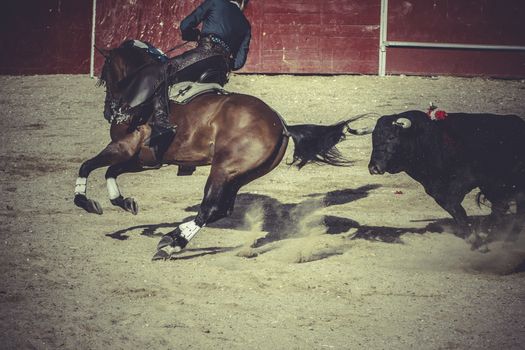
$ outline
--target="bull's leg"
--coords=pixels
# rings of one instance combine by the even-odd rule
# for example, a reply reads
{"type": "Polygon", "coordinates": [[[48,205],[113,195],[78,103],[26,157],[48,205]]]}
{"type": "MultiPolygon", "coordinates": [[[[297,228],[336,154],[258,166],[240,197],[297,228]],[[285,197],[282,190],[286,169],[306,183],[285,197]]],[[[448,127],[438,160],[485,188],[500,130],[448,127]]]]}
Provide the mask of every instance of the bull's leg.
{"type": "Polygon", "coordinates": [[[425,189],[430,196],[446,211],[450,214],[456,223],[466,241],[471,244],[471,249],[480,251],[481,252],[487,252],[488,248],[483,238],[472,227],[472,225],[469,221],[465,210],[461,204],[467,193],[473,188],[473,184],[466,183],[459,181],[444,181],[442,182],[434,183],[430,186],[425,186],[425,189]]]}
{"type": "Polygon", "coordinates": [[[465,238],[469,237],[472,232],[471,224],[468,222],[468,218],[465,210],[461,204],[461,200],[456,198],[451,198],[445,197],[440,194],[430,193],[429,193],[440,206],[451,215],[459,229],[462,236],[465,238]]]}
{"type": "Polygon", "coordinates": [[[485,234],[481,234],[471,227],[473,226],[468,222],[466,213],[463,207],[459,204],[449,211],[447,210],[453,217],[458,225],[463,231],[465,234],[464,236],[466,241],[471,244],[471,250],[477,250],[480,252],[485,253],[489,251],[486,241],[487,235],[485,234]]]}
{"type": "Polygon", "coordinates": [[[505,214],[508,211],[509,207],[508,203],[505,201],[493,199],[488,198],[491,203],[491,213],[484,221],[482,227],[487,232],[487,236],[491,234],[492,231],[500,225],[505,214]]]}
{"type": "MultiPolygon", "coordinates": [[[[511,230],[505,239],[506,242],[514,242],[518,240],[521,231],[525,222],[525,200],[519,198],[516,202],[516,215],[511,230]]],[[[519,196],[522,197],[522,195],[519,196]]]]}
{"type": "Polygon", "coordinates": [[[452,216],[460,230],[466,241],[471,244],[471,250],[477,250],[481,252],[488,252],[488,248],[482,237],[474,230],[469,222],[465,209],[461,206],[461,201],[464,196],[460,197],[462,199],[456,198],[452,199],[438,196],[433,196],[437,203],[452,216]]]}
{"type": "Polygon", "coordinates": [[[110,166],[105,174],[109,198],[112,204],[121,208],[135,215],[138,213],[138,205],[134,199],[129,197],[124,198],[122,195],[117,182],[117,177],[123,173],[138,172],[144,171],[145,169],[141,167],[135,156],[127,162],[110,166]]]}
{"type": "Polygon", "coordinates": [[[125,162],[132,158],[138,149],[139,141],[138,135],[130,134],[121,140],[112,142],[96,156],[84,162],[79,169],[79,174],[76,181],[74,202],[74,204],[90,213],[102,214],[103,212],[102,208],[98,202],[87,197],[87,180],[90,173],[94,170],[103,167],[125,162]]]}
{"type": "Polygon", "coordinates": [[[212,168],[212,170],[205,187],[205,194],[198,213],[194,220],[180,224],[175,230],[163,236],[157,247],[158,250],[152,260],[167,259],[172,255],[181,251],[188,243],[199,231],[203,227],[208,224],[214,222],[227,216],[231,213],[236,196],[240,186],[233,178],[229,178],[226,172],[221,169],[217,170],[212,168]]]}

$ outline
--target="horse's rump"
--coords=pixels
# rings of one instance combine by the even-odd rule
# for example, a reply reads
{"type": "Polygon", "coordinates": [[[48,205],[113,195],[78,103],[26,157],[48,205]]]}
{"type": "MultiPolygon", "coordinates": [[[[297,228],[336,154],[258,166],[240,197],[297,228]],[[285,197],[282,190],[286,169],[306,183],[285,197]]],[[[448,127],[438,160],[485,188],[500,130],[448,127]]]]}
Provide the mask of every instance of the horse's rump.
{"type": "Polygon", "coordinates": [[[172,102],[170,106],[170,120],[177,128],[175,139],[166,152],[164,158],[171,158],[177,163],[178,161],[187,162],[199,165],[211,164],[211,159],[233,154],[247,156],[254,158],[272,151],[278,141],[284,134],[284,127],[283,122],[277,113],[261,100],[253,96],[233,93],[228,95],[210,93],[196,97],[190,102],[183,105],[172,102]]]}

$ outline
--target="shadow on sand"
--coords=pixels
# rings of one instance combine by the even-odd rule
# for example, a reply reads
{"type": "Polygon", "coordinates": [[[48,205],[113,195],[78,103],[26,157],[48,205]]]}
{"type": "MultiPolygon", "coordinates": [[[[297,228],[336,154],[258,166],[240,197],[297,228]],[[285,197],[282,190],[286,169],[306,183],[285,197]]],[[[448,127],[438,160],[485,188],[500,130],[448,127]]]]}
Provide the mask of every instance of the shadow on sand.
{"type": "MultiPolygon", "coordinates": [[[[373,184],[354,189],[337,190],[326,193],[315,193],[305,196],[306,199],[298,203],[283,203],[269,196],[250,193],[242,193],[237,196],[234,210],[231,216],[210,224],[206,227],[239,230],[250,230],[245,218],[249,212],[259,212],[259,229],[268,233],[257,245],[261,245],[293,236],[297,233],[297,223],[320,208],[349,203],[367,197],[370,191],[379,187],[379,185],[373,184]]],[[[142,230],[141,235],[152,237],[159,237],[164,234],[157,230],[164,228],[175,228],[181,223],[189,220],[195,216],[191,215],[178,222],[136,225],[106,234],[106,236],[119,240],[127,240],[131,231],[142,230]]],[[[348,219],[331,217],[324,222],[327,228],[327,233],[332,234],[344,233],[350,229],[359,226],[358,222],[348,219]]],[[[184,209],[188,212],[198,212],[200,205],[194,205],[184,209]]]]}
{"type": "MultiPolygon", "coordinates": [[[[304,196],[305,199],[297,203],[283,203],[276,199],[265,195],[250,193],[242,193],[238,195],[234,210],[231,216],[208,225],[208,227],[238,230],[248,230],[253,229],[247,221],[248,216],[255,213],[258,230],[268,232],[265,236],[256,240],[253,244],[252,248],[259,248],[269,243],[293,237],[301,234],[301,222],[310,217],[317,217],[315,224],[324,226],[325,233],[331,235],[343,234],[355,229],[348,239],[354,240],[359,239],[389,243],[402,244],[402,236],[407,233],[416,233],[416,234],[449,232],[455,235],[460,236],[455,227],[454,221],[450,218],[418,220],[410,222],[428,222],[427,226],[416,225],[412,227],[398,227],[363,225],[356,221],[348,218],[328,215],[315,215],[316,210],[336,205],[342,205],[365,198],[371,191],[381,186],[377,184],[371,184],[354,189],[337,190],[326,193],[314,193],[304,196]]],[[[164,234],[158,230],[164,228],[174,229],[181,223],[189,220],[194,217],[193,213],[179,222],[170,223],[148,224],[133,226],[105,235],[118,240],[127,240],[131,231],[142,230],[140,234],[149,237],[160,237],[164,234]]],[[[225,247],[187,248],[176,259],[190,259],[196,257],[232,251],[240,247],[225,247]]],[[[489,242],[505,239],[507,230],[513,224],[513,215],[508,215],[502,221],[500,230],[488,239],[489,242]]],[[[486,216],[469,217],[474,228],[480,228],[486,216]]],[[[200,205],[193,205],[184,210],[188,212],[198,212],[200,205]]],[[[525,271],[525,262],[517,268],[517,272],[525,271]]],[[[273,249],[269,247],[264,252],[273,249]]]]}

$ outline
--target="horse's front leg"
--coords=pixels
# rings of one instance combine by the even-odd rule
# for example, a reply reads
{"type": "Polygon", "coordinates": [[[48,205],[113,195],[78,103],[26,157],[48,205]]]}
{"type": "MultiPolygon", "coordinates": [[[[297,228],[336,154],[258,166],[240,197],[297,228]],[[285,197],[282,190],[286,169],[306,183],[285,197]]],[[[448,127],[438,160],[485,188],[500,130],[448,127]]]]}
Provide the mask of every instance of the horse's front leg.
{"type": "Polygon", "coordinates": [[[90,173],[94,170],[103,167],[125,162],[131,159],[138,151],[141,138],[139,132],[134,132],[119,140],[113,141],[96,156],[86,161],[81,165],[75,187],[75,191],[74,204],[90,213],[103,214],[102,208],[98,202],[87,197],[87,180],[90,173]]]}
{"type": "Polygon", "coordinates": [[[139,163],[137,157],[134,157],[126,162],[110,166],[106,173],[106,180],[109,198],[112,204],[121,208],[135,215],[138,213],[138,205],[134,199],[129,197],[124,198],[122,195],[117,182],[117,177],[123,173],[140,172],[145,170],[139,163]]]}

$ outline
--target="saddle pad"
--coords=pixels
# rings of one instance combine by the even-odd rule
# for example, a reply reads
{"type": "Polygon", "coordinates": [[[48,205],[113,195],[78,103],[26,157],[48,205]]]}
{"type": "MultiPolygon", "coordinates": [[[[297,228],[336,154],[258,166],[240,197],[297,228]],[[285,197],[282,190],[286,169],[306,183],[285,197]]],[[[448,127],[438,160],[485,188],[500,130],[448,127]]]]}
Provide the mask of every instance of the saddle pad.
{"type": "Polygon", "coordinates": [[[194,98],[205,93],[211,92],[219,94],[229,94],[220,84],[214,83],[207,83],[185,82],[181,82],[171,86],[171,87],[169,96],[171,100],[179,104],[185,104],[189,102],[194,98]]]}

